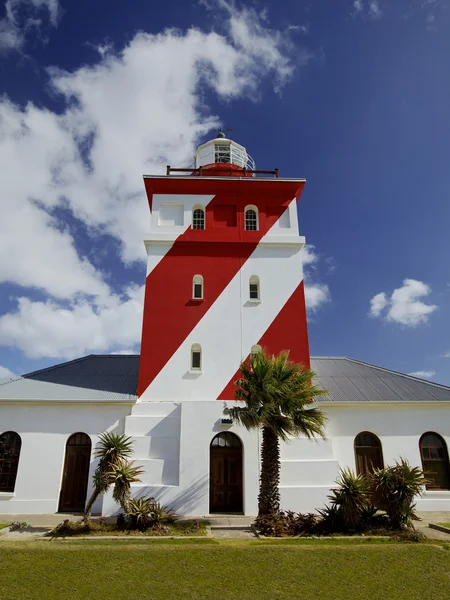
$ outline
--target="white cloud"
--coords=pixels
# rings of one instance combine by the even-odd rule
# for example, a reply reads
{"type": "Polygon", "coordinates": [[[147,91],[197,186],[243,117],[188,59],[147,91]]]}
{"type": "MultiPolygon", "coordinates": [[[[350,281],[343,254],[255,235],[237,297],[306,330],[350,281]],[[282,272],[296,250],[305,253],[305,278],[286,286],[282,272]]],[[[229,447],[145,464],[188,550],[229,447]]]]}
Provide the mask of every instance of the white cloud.
{"type": "Polygon", "coordinates": [[[30,30],[37,30],[42,27],[44,22],[42,17],[45,15],[45,23],[48,20],[53,27],[57,26],[59,16],[60,8],[58,0],[6,0],[5,5],[5,15],[0,21],[0,51],[15,50],[20,50],[23,46],[30,30]]]}
{"type": "Polygon", "coordinates": [[[432,293],[430,287],[426,284],[420,281],[412,279],[404,279],[402,287],[395,289],[390,298],[383,292],[376,295],[370,300],[370,316],[383,318],[385,321],[394,322],[410,327],[414,327],[428,322],[429,317],[438,307],[437,305],[427,304],[420,299],[432,293]]]}
{"type": "Polygon", "coordinates": [[[18,376],[15,374],[9,369],[0,365],[0,382],[2,382],[6,381],[10,379],[14,379],[18,376]]]}
{"type": "Polygon", "coordinates": [[[381,9],[380,0],[353,0],[352,5],[352,14],[355,18],[357,16],[361,16],[364,18],[375,19],[379,19],[383,13],[381,9]]]}
{"type": "Polygon", "coordinates": [[[331,302],[331,294],[328,285],[316,281],[317,277],[316,276],[317,264],[319,261],[319,255],[316,253],[314,245],[306,244],[302,251],[302,255],[304,270],[305,294],[306,305],[309,312],[311,313],[316,311],[326,303],[331,302]]]}
{"type": "Polygon", "coordinates": [[[371,316],[378,317],[386,306],[388,305],[388,301],[385,293],[379,293],[372,298],[370,302],[370,312],[371,316]]]}
{"type": "MultiPolygon", "coordinates": [[[[306,62],[309,55],[292,47],[287,34],[270,28],[265,16],[246,8],[239,10],[221,0],[215,8],[221,30],[205,32],[193,27],[185,31],[169,29],[154,35],[138,32],[125,48],[116,52],[109,46],[99,46],[96,63],[70,72],[49,68],[51,90],[65,101],[65,109],[58,114],[30,103],[23,108],[5,97],[0,100],[0,147],[2,216],[0,226],[0,283],[8,282],[24,286],[24,291],[17,300],[17,309],[0,317],[0,344],[19,347],[28,357],[71,358],[87,352],[121,351],[139,343],[142,307],[131,286],[121,294],[112,290],[106,275],[87,258],[97,251],[99,234],[109,234],[120,243],[119,258],[126,264],[146,260],[142,240],[149,226],[149,216],[142,178],[143,173],[163,173],[167,164],[182,166],[190,164],[196,147],[203,136],[220,124],[218,117],[208,113],[204,92],[206,88],[222,100],[257,97],[262,79],[270,77],[277,89],[291,77],[295,67],[306,62]],[[58,219],[56,210],[61,208],[70,213],[87,230],[89,241],[83,240],[83,251],[78,248],[71,230],[58,219]],[[44,302],[27,299],[27,288],[38,288],[49,297],[44,302]]],[[[30,0],[35,7],[47,6],[52,23],[57,23],[57,0],[30,0]]]]}
{"type": "Polygon", "coordinates": [[[409,373],[409,375],[420,378],[424,379],[428,379],[434,377],[437,373],[433,370],[420,370],[413,372],[409,373]]]}
{"type": "Polygon", "coordinates": [[[24,297],[18,299],[18,306],[16,312],[0,316],[0,345],[6,346],[13,345],[23,351],[25,355],[31,358],[50,357],[71,359],[86,353],[107,353],[122,347],[124,350],[140,342],[142,318],[143,295],[144,287],[134,287],[128,289],[122,298],[111,296],[108,300],[108,304],[93,304],[83,300],[78,300],[66,308],[51,300],[44,302],[33,302],[24,297]]]}

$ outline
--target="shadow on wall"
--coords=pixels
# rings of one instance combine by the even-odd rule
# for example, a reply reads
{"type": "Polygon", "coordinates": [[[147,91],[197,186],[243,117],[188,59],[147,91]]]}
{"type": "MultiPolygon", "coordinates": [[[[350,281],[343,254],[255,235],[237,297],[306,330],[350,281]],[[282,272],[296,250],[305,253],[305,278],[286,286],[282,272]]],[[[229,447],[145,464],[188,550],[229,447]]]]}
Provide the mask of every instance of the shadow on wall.
{"type": "Polygon", "coordinates": [[[190,485],[185,488],[174,498],[169,498],[169,494],[174,488],[166,488],[147,486],[139,489],[139,496],[143,496],[152,497],[162,504],[170,506],[176,512],[185,515],[189,515],[193,512],[208,498],[209,490],[209,477],[205,475],[194,480],[190,485]]]}

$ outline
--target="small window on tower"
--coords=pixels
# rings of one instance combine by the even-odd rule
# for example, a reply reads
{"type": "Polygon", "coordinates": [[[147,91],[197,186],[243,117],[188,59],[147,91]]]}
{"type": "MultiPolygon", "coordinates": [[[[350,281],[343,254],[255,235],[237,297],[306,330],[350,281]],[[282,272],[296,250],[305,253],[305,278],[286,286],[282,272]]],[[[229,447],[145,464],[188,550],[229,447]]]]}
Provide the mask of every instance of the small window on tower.
{"type": "Polygon", "coordinates": [[[200,275],[195,275],[193,279],[193,299],[203,299],[203,295],[204,293],[203,288],[204,286],[203,281],[203,277],[200,275]]]}
{"type": "Polygon", "coordinates": [[[249,297],[250,301],[260,301],[260,284],[259,277],[255,275],[254,275],[250,277],[249,284],[249,297]]]}
{"type": "Polygon", "coordinates": [[[202,230],[206,229],[205,228],[205,212],[203,208],[201,207],[194,207],[193,211],[192,226],[193,229],[202,230]]]}
{"type": "Polygon", "coordinates": [[[247,206],[245,209],[245,230],[255,231],[258,230],[258,209],[254,206],[247,206]]]}
{"type": "Polygon", "coordinates": [[[191,370],[194,371],[201,371],[202,366],[201,353],[201,346],[198,344],[193,344],[191,348],[191,370]]]}

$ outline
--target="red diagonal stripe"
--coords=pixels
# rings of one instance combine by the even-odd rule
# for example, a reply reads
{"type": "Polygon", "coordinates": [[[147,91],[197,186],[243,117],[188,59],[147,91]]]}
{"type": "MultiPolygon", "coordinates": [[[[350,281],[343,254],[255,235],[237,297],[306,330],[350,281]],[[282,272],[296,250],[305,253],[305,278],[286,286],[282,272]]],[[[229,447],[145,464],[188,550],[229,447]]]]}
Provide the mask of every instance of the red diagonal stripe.
{"type": "Polygon", "coordinates": [[[223,291],[255,249],[261,239],[275,223],[292,199],[292,186],[284,188],[284,195],[278,186],[272,184],[270,195],[266,193],[265,197],[224,193],[216,195],[206,208],[206,230],[201,231],[189,229],[177,238],[176,242],[147,278],[145,294],[138,395],[142,395],[157,375],[223,291]],[[214,227],[214,210],[216,206],[234,205],[237,209],[236,226],[214,227]],[[244,231],[244,207],[249,204],[257,205],[260,214],[259,231],[244,231]],[[195,274],[200,274],[204,277],[205,301],[192,301],[192,280],[195,274]],[[266,216],[266,206],[270,206],[269,216],[266,216]]]}
{"type": "MultiPolygon", "coordinates": [[[[260,339],[257,343],[271,354],[277,354],[283,351],[289,351],[289,359],[295,362],[303,364],[303,367],[310,368],[310,361],[306,315],[306,309],[304,291],[304,283],[302,281],[260,339]]],[[[235,387],[234,383],[240,376],[239,368],[233,377],[218,397],[218,400],[229,400],[234,399],[235,387]]]]}

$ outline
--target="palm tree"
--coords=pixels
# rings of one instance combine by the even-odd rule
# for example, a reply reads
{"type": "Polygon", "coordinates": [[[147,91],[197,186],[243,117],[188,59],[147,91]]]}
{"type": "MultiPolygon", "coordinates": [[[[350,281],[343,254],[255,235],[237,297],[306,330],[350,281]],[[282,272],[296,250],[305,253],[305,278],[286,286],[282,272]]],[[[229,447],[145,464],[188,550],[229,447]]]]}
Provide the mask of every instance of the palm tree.
{"type": "Polygon", "coordinates": [[[129,510],[129,504],[131,496],[131,483],[142,481],[138,477],[144,472],[142,466],[133,466],[135,461],[120,460],[112,465],[111,469],[107,474],[108,480],[113,487],[113,498],[121,507],[124,513],[128,514],[129,510]]]}
{"type": "Polygon", "coordinates": [[[133,451],[132,446],[132,440],[124,434],[117,434],[109,432],[104,432],[99,437],[100,440],[94,455],[99,458],[99,462],[93,477],[94,483],[94,489],[85,509],[84,518],[89,520],[91,513],[92,507],[98,496],[107,491],[111,484],[110,476],[108,475],[112,470],[114,465],[130,457],[133,451]]]}
{"type": "Polygon", "coordinates": [[[319,409],[311,406],[312,397],[328,393],[312,385],[314,372],[288,360],[288,353],[283,352],[276,356],[269,356],[264,350],[242,363],[240,368],[241,378],[236,383],[235,399],[244,401],[245,405],[225,409],[225,414],[230,415],[233,421],[249,429],[262,429],[260,487],[258,499],[258,507],[259,515],[279,513],[280,507],[279,483],[280,479],[280,451],[279,440],[286,441],[291,436],[305,435],[308,439],[317,435],[325,438],[323,429],[327,416],[319,409]]]}

